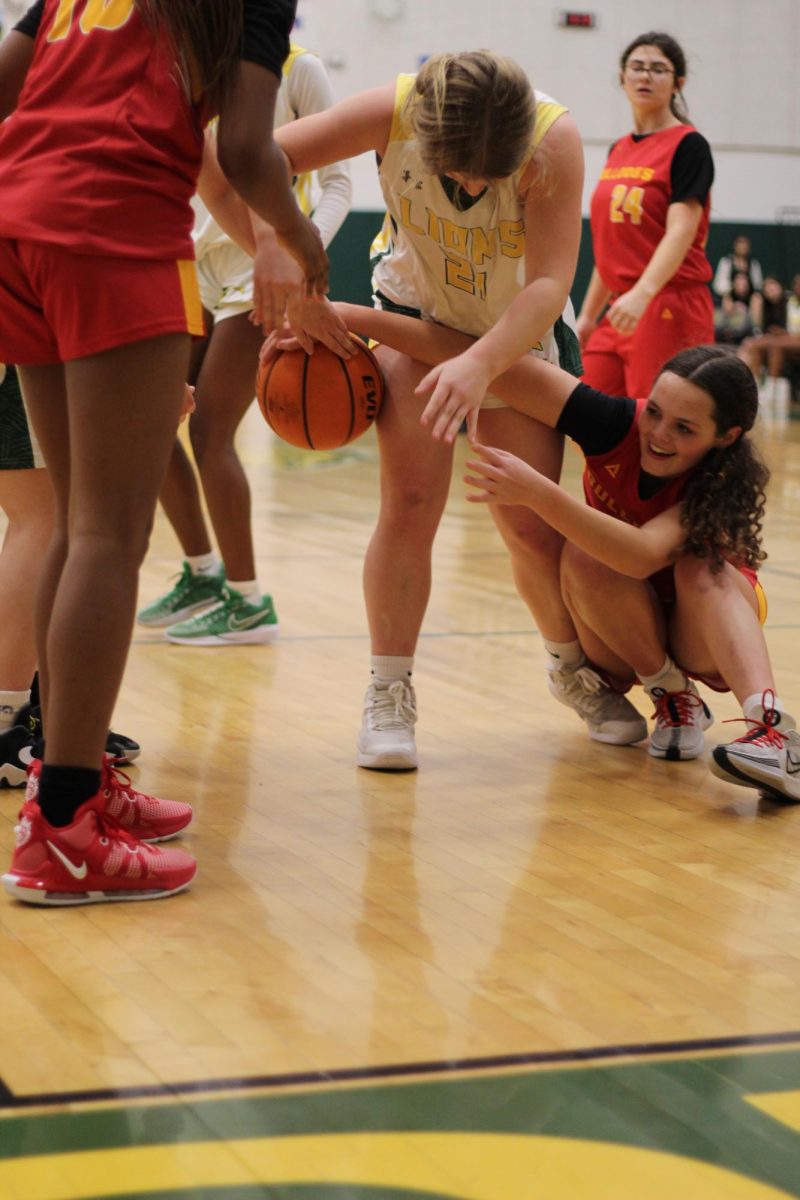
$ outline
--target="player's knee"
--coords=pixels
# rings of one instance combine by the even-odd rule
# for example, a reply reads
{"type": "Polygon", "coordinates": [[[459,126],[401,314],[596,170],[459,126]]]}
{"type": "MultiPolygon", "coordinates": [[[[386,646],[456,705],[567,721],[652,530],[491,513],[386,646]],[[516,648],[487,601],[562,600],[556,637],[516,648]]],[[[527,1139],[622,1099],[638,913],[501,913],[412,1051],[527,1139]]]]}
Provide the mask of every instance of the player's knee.
{"type": "Polygon", "coordinates": [[[711,561],[707,558],[701,558],[694,554],[682,554],[676,561],[674,565],[674,581],[676,592],[679,596],[686,597],[690,595],[707,594],[710,590],[726,587],[728,582],[727,574],[724,570],[714,574],[711,569],[711,561]]]}
{"type": "Polygon", "coordinates": [[[381,504],[381,519],[396,526],[402,531],[415,528],[437,527],[444,505],[445,497],[440,496],[437,489],[431,486],[426,482],[407,479],[397,486],[384,492],[381,504]]]}
{"type": "Polygon", "coordinates": [[[601,589],[604,583],[617,573],[609,567],[573,544],[568,542],[564,545],[560,562],[561,585],[574,594],[580,591],[594,593],[601,589]]]}
{"type": "Polygon", "coordinates": [[[550,562],[560,557],[563,539],[553,528],[530,511],[519,506],[493,508],[493,517],[508,549],[512,556],[529,560],[533,562],[550,562]]]}

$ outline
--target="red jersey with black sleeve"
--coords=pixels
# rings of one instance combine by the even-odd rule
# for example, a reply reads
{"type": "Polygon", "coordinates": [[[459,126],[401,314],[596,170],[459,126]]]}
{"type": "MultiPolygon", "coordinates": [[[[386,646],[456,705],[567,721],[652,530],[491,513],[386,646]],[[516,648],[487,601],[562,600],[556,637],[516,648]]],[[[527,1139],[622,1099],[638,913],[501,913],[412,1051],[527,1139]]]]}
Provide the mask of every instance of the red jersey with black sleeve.
{"type": "Polygon", "coordinates": [[[638,527],[643,525],[678,502],[690,476],[691,471],[663,481],[642,471],[638,421],[648,400],[636,400],[629,430],[621,441],[605,453],[586,455],[583,482],[584,495],[588,505],[638,527]]]}
{"type": "MultiPolygon", "coordinates": [[[[566,434],[580,446],[585,456],[583,483],[584,497],[590,507],[638,527],[677,504],[694,471],[687,471],[673,478],[663,479],[644,472],[641,467],[639,418],[648,400],[608,396],[579,383],[568,399],[557,424],[558,430],[566,434]]],[[[668,567],[651,576],[651,582],[662,600],[674,599],[673,568],[668,567]]]]}
{"type": "Polygon", "coordinates": [[[615,294],[625,293],[637,282],[665,233],[668,209],[671,203],[696,199],[703,205],[702,216],[693,242],[670,283],[670,287],[708,282],[713,274],[705,252],[708,231],[713,162],[707,141],[691,126],[682,124],[646,135],[628,134],[613,145],[592,197],[591,224],[595,262],[603,283],[615,294]]]}
{"type": "Polygon", "coordinates": [[[583,483],[585,500],[589,506],[636,526],[641,526],[678,502],[692,471],[666,479],[642,471],[639,435],[639,419],[648,401],[606,395],[580,382],[567,400],[556,427],[576,442],[586,456],[583,483]]]}
{"type": "MultiPolygon", "coordinates": [[[[639,527],[679,503],[697,467],[666,479],[649,474],[641,469],[639,421],[648,400],[610,396],[579,382],[569,397],[555,427],[578,444],[586,457],[583,478],[584,496],[589,507],[639,527]]],[[[674,573],[672,567],[666,567],[649,578],[661,600],[674,600],[674,573]]],[[[757,581],[756,570],[736,563],[738,569],[754,586],[757,581]]]]}
{"type": "MultiPolygon", "coordinates": [[[[174,260],[193,258],[191,203],[202,159],[202,114],[183,89],[174,49],[162,37],[157,41],[133,0],[40,0],[19,25],[19,31],[37,36],[34,56],[15,112],[0,126],[0,236],[59,245],[78,253],[174,260]]],[[[243,0],[244,30],[242,56],[270,68],[280,78],[296,6],[296,0],[243,0]]]]}

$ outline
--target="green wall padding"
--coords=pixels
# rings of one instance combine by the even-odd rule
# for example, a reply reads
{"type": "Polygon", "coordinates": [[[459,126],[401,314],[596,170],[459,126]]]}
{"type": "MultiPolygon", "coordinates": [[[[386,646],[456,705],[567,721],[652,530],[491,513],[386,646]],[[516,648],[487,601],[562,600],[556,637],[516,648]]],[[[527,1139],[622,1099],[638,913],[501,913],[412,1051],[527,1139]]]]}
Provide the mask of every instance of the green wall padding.
{"type": "MultiPolygon", "coordinates": [[[[382,222],[382,213],[377,211],[365,212],[351,212],[330,248],[331,270],[331,298],[367,305],[371,304],[369,247],[382,222]]],[[[787,287],[793,275],[800,273],[800,224],[737,223],[712,223],[709,231],[708,254],[713,268],[722,255],[729,251],[737,233],[750,236],[754,255],[760,262],[765,273],[777,275],[787,287]]],[[[588,219],[584,219],[579,259],[572,294],[576,310],[580,304],[590,277],[593,263],[588,219]]]]}

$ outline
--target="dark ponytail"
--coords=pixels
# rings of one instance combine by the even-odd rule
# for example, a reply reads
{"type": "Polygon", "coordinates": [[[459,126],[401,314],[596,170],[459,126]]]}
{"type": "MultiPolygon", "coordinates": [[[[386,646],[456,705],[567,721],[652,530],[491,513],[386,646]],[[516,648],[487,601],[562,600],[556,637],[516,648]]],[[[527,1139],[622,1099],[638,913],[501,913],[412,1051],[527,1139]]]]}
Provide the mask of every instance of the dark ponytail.
{"type": "Polygon", "coordinates": [[[622,73],[633,50],[640,46],[649,45],[657,47],[669,60],[675,73],[674,78],[675,87],[670,102],[670,108],[674,116],[683,123],[689,123],[689,113],[678,80],[686,78],[687,72],[685,54],[678,41],[666,32],[650,31],[634,39],[626,48],[620,58],[620,69],[622,73]]]}
{"type": "Polygon", "coordinates": [[[769,471],[748,435],[755,422],[758,409],[757,385],[751,371],[730,349],[715,345],[707,345],[684,350],[667,362],[661,370],[680,376],[708,393],[714,404],[713,416],[719,436],[738,426],[743,431],[730,446],[712,449],[703,459],[690,478],[681,502],[681,523],[686,532],[683,552],[710,559],[711,572],[718,573],[728,559],[755,569],[767,557],[761,546],[766,487],[769,471]]]}

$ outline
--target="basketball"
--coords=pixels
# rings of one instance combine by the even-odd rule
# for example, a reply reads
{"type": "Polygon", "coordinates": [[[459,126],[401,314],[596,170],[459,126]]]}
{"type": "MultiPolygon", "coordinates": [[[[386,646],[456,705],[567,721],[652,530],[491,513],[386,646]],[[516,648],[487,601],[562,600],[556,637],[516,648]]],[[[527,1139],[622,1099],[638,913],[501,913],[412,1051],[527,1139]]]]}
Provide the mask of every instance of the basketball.
{"type": "Polygon", "coordinates": [[[344,446],[362,435],[370,426],[379,412],[384,393],[384,383],[378,362],[363,339],[351,334],[357,353],[347,361],[318,342],[310,355],[301,349],[282,351],[269,363],[259,367],[256,385],[258,402],[265,420],[277,436],[294,446],[307,449],[327,450],[344,446]]]}

